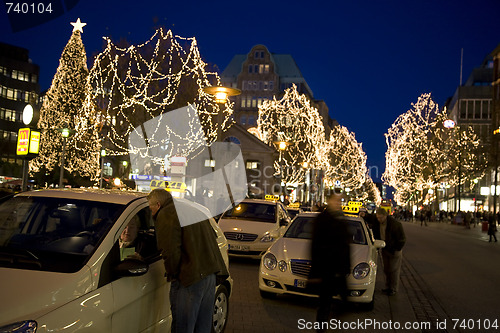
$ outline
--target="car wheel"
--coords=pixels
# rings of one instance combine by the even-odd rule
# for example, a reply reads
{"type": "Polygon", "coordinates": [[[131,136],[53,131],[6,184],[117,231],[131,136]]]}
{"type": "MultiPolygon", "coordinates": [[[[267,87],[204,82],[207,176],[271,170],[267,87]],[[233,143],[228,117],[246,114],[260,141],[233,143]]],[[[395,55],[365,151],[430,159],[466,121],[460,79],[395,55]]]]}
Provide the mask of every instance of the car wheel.
{"type": "Polygon", "coordinates": [[[213,318],[212,333],[222,333],[224,330],[227,322],[229,309],[229,294],[227,288],[223,285],[219,285],[216,290],[214,306],[213,318]]]}
{"type": "Polygon", "coordinates": [[[261,297],[267,299],[275,298],[276,296],[276,294],[274,293],[264,291],[260,290],[259,289],[261,297]]]}

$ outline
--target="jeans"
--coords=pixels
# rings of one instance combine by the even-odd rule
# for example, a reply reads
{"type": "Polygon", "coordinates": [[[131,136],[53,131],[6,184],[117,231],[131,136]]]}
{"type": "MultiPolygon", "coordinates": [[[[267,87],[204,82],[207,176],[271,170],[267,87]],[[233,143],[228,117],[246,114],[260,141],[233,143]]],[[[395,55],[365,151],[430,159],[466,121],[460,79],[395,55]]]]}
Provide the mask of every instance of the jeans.
{"type": "Polygon", "coordinates": [[[382,251],[382,255],[385,277],[386,275],[386,288],[390,289],[397,292],[398,291],[400,276],[402,260],[402,251],[395,251],[393,254],[388,251],[383,249],[382,251]]]}
{"type": "Polygon", "coordinates": [[[182,333],[189,333],[193,332],[202,333],[210,333],[213,319],[213,310],[215,298],[215,287],[216,279],[215,274],[211,274],[203,279],[187,287],[182,286],[178,280],[171,281],[170,296],[171,310],[173,319],[171,332],[182,333]]]}

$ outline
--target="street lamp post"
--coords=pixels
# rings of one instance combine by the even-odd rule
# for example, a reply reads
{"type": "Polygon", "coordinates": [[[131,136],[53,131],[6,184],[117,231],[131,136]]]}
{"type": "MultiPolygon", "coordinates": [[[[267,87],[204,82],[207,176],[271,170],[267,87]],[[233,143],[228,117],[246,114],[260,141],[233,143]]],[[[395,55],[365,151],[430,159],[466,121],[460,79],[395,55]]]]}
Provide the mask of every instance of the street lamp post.
{"type": "Polygon", "coordinates": [[[107,150],[103,149],[101,151],[101,164],[100,181],[99,188],[102,189],[103,183],[103,174],[104,162],[104,158],[106,155],[106,151],[107,150]]]}
{"type": "Polygon", "coordinates": [[[493,213],[496,217],[497,209],[497,197],[498,175],[498,144],[499,144],[498,140],[498,136],[500,133],[500,127],[493,131],[493,144],[495,145],[494,160],[494,165],[495,169],[494,176],[495,177],[494,182],[493,203],[493,213]]]}
{"type": "Polygon", "coordinates": [[[61,159],[60,173],[59,184],[59,188],[63,187],[64,167],[65,162],[66,144],[67,139],[72,133],[71,129],[65,128],[58,129],[61,133],[63,141],[63,147],[61,159]]]}
{"type": "MultiPolygon", "coordinates": [[[[225,104],[229,96],[235,96],[240,94],[242,92],[238,89],[219,86],[209,86],[203,88],[204,92],[213,96],[214,96],[216,104],[219,104],[219,109],[217,116],[216,141],[221,141],[222,129],[222,114],[220,108],[223,104],[225,104]]],[[[224,166],[222,166],[221,169],[231,203],[233,208],[235,206],[234,198],[227,178],[224,166]]],[[[211,146],[208,146],[208,150],[211,162],[213,159],[211,146]]],[[[212,166],[212,170],[215,171],[215,166],[212,166]]]]}
{"type": "MultiPolygon", "coordinates": [[[[283,177],[284,179],[283,157],[282,155],[290,143],[285,141],[275,141],[274,143],[277,147],[279,151],[279,157],[280,177],[280,189],[281,193],[279,194],[284,194],[283,191],[283,177]]],[[[284,184],[285,186],[286,188],[286,184],[284,184]]]]}

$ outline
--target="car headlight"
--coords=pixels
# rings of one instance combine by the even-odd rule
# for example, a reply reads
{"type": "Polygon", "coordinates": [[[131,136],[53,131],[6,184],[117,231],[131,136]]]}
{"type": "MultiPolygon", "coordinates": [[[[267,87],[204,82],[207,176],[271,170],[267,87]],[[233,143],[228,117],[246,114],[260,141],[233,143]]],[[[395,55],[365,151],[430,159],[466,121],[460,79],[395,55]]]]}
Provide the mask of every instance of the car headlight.
{"type": "Polygon", "coordinates": [[[274,237],[273,237],[268,233],[267,233],[259,240],[262,242],[270,242],[274,241],[274,237]]]}
{"type": "Polygon", "coordinates": [[[353,270],[353,274],[354,278],[358,279],[362,279],[369,275],[369,271],[370,273],[370,268],[369,264],[365,263],[361,263],[357,265],[356,265],[354,269],[353,270]]]}
{"type": "Polygon", "coordinates": [[[0,327],[0,333],[35,333],[37,328],[37,324],[36,321],[29,320],[27,321],[18,322],[0,327]]]}
{"type": "Polygon", "coordinates": [[[278,262],[278,267],[280,271],[285,272],[287,269],[287,263],[283,260],[282,260],[278,262]]]}
{"type": "Polygon", "coordinates": [[[277,260],[275,256],[271,253],[267,253],[264,257],[263,260],[263,264],[266,268],[270,270],[274,270],[277,266],[277,260]]]}

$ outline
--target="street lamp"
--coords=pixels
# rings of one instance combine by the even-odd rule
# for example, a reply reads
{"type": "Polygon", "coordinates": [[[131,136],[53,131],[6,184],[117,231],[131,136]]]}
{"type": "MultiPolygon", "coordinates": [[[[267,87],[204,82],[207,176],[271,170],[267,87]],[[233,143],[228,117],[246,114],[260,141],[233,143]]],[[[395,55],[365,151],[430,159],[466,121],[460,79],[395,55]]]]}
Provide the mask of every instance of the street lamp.
{"type": "MultiPolygon", "coordinates": [[[[229,96],[235,96],[241,94],[241,90],[234,88],[225,87],[221,86],[208,86],[203,88],[204,92],[213,96],[217,104],[225,104],[229,96]]],[[[219,111],[217,115],[217,141],[222,141],[220,140],[222,129],[222,113],[219,111]]]]}
{"type": "Polygon", "coordinates": [[[59,182],[59,188],[62,188],[63,186],[64,166],[65,162],[66,144],[67,139],[73,132],[73,130],[66,128],[62,128],[58,129],[61,133],[63,141],[63,147],[61,159],[60,175],[59,182]]]}

